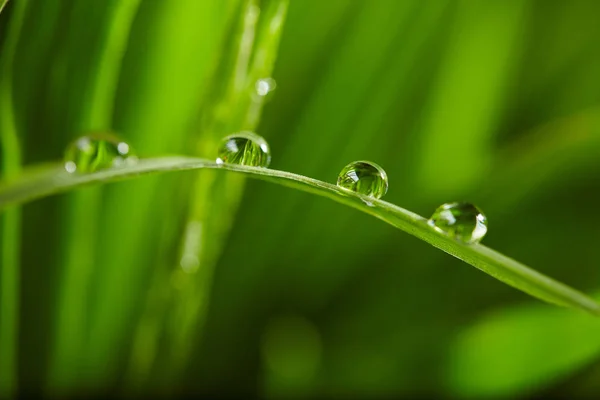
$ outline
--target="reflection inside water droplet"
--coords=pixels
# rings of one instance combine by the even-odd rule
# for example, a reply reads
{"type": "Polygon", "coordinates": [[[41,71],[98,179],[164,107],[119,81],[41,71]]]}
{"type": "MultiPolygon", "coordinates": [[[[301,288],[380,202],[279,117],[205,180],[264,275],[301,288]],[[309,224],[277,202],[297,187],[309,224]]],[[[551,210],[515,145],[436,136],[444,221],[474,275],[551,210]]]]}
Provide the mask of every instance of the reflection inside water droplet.
{"type": "Polygon", "coordinates": [[[64,168],[69,173],[87,173],[118,166],[134,164],[137,160],[130,146],[116,136],[110,133],[93,133],[81,137],[72,142],[67,148],[65,155],[65,161],[64,168]]]}
{"type": "Polygon", "coordinates": [[[488,228],[487,219],[481,210],[472,204],[463,202],[457,202],[453,203],[447,203],[439,206],[427,222],[437,230],[462,242],[469,244],[480,242],[486,234],[488,228]]]}
{"type": "MultiPolygon", "coordinates": [[[[337,185],[340,188],[378,199],[385,195],[388,189],[388,180],[387,175],[383,169],[378,165],[372,162],[366,161],[355,161],[344,167],[338,176],[337,185]]],[[[372,203],[366,203],[371,206],[372,203]]]]}
{"type": "Polygon", "coordinates": [[[252,132],[247,131],[243,131],[224,138],[219,149],[216,161],[219,164],[228,163],[248,166],[267,167],[270,163],[270,153],[268,144],[262,137],[252,132]]]}

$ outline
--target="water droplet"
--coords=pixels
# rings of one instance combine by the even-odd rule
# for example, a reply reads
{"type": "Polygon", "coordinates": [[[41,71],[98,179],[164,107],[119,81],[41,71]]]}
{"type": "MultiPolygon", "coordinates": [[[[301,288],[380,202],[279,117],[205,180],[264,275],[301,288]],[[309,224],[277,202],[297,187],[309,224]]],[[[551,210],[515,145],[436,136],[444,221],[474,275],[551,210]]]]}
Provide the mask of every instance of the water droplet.
{"type": "Polygon", "coordinates": [[[216,161],[219,164],[228,163],[249,166],[267,167],[270,163],[270,152],[267,142],[260,136],[252,132],[247,131],[243,131],[224,138],[218,152],[218,157],[216,161]]]}
{"type": "Polygon", "coordinates": [[[255,84],[255,90],[257,95],[262,97],[266,96],[271,92],[276,89],[277,85],[276,86],[276,81],[272,78],[268,77],[270,78],[266,78],[258,79],[255,84]]]}
{"type": "Polygon", "coordinates": [[[384,170],[377,164],[367,161],[356,161],[349,164],[343,168],[338,177],[337,184],[338,187],[362,194],[371,197],[378,199],[385,195],[388,189],[388,179],[384,170]]]}
{"type": "Polygon", "coordinates": [[[428,222],[432,226],[437,230],[465,243],[471,244],[480,242],[487,232],[487,219],[480,209],[472,204],[461,202],[445,203],[437,208],[428,222]]]}
{"type": "Polygon", "coordinates": [[[99,134],[92,134],[80,137],[71,143],[68,147],[65,154],[65,170],[70,173],[87,173],[116,166],[131,165],[138,161],[129,145],[112,134],[104,133],[99,134]]]}

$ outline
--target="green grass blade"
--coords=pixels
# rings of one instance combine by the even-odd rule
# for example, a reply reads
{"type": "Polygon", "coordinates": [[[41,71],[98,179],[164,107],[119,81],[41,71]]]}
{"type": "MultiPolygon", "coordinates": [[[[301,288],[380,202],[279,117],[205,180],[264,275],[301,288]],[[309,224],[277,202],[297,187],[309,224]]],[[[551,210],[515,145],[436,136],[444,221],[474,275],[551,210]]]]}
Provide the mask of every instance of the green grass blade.
{"type": "MultiPolygon", "coordinates": [[[[0,394],[0,398],[9,398],[13,396],[17,388],[18,330],[19,325],[20,269],[21,209],[16,207],[8,210],[0,219],[0,252],[0,394]]],[[[8,37],[2,56],[0,67],[0,131],[0,138],[2,161],[0,165],[3,177],[7,178],[19,174],[21,167],[21,148],[17,132],[13,102],[13,87],[12,83],[13,67],[17,43],[21,35],[22,27],[26,6],[26,2],[20,2],[17,6],[10,22],[8,37]]],[[[7,2],[0,0],[0,13],[7,2]]]]}
{"type": "Polygon", "coordinates": [[[374,200],[361,195],[344,191],[332,184],[284,171],[232,165],[220,166],[212,161],[198,158],[180,157],[164,157],[141,160],[137,165],[125,168],[107,170],[87,175],[70,175],[59,166],[23,175],[21,179],[0,185],[0,209],[16,204],[96,183],[109,182],[157,172],[210,168],[247,174],[249,176],[326,197],[376,217],[460,259],[507,284],[548,302],[563,306],[581,309],[596,315],[600,315],[600,304],[583,294],[483,245],[465,245],[435,231],[427,224],[427,220],[420,216],[390,203],[380,200],[374,200]]]}
{"type": "Polygon", "coordinates": [[[498,153],[494,165],[487,173],[491,178],[475,190],[482,192],[489,199],[487,209],[493,208],[509,210],[517,203],[521,205],[530,197],[546,188],[556,187],[578,176],[595,173],[597,169],[597,155],[600,148],[600,107],[593,107],[543,125],[522,137],[498,153]],[[502,196],[495,196],[494,193],[502,193],[502,196]]]}
{"type": "Polygon", "coordinates": [[[440,70],[439,82],[432,93],[432,101],[425,112],[423,131],[419,135],[421,154],[415,165],[417,181],[422,186],[420,190],[442,197],[446,194],[479,179],[487,164],[497,121],[500,117],[499,113],[515,58],[519,53],[528,1],[491,4],[464,2],[457,2],[456,20],[440,70]]]}
{"type": "MultiPolygon", "coordinates": [[[[114,128],[125,136],[141,154],[179,153],[190,147],[191,127],[197,119],[197,113],[203,100],[220,52],[224,27],[229,19],[231,1],[216,0],[202,1],[189,0],[173,2],[142,2],[133,27],[124,64],[116,102],[114,128]]],[[[90,311],[90,337],[85,358],[90,384],[97,388],[108,385],[124,373],[126,366],[122,350],[133,340],[130,333],[135,328],[143,298],[148,287],[147,280],[156,270],[172,263],[171,257],[156,255],[167,253],[179,232],[164,236],[163,232],[176,230],[178,219],[173,215],[182,212],[187,203],[184,195],[173,195],[174,191],[186,192],[175,178],[162,176],[136,182],[125,189],[111,188],[104,193],[104,209],[99,227],[99,247],[107,250],[99,252],[97,263],[104,267],[96,271],[90,311]],[[113,229],[119,225],[118,233],[113,229]]]]}
{"type": "MultiPolygon", "coordinates": [[[[205,319],[213,271],[233,221],[244,188],[244,177],[240,175],[229,175],[219,180],[216,171],[205,170],[196,175],[191,193],[186,195],[189,205],[183,235],[175,231],[172,236],[177,237],[179,253],[168,260],[160,262],[153,271],[145,309],[136,329],[129,370],[130,390],[134,391],[150,383],[155,388],[166,389],[181,379],[181,371],[189,360],[190,347],[196,343],[205,319]],[[179,261],[190,257],[197,260],[197,267],[187,273],[178,265],[179,261]],[[156,304],[156,293],[164,293],[161,306],[156,304]],[[165,285],[165,281],[177,281],[177,287],[165,285]]],[[[226,31],[223,44],[213,71],[208,91],[203,95],[200,125],[194,132],[193,144],[196,151],[214,153],[223,135],[240,130],[255,130],[261,113],[264,100],[255,95],[255,83],[257,79],[270,76],[276,54],[283,21],[287,7],[287,0],[245,0],[235,4],[235,12],[226,31]]]]}
{"type": "MultiPolygon", "coordinates": [[[[70,222],[67,226],[67,235],[72,239],[66,243],[64,259],[64,275],[57,305],[57,320],[53,346],[52,364],[49,370],[49,389],[57,393],[74,387],[74,380],[81,381],[77,373],[80,367],[85,346],[86,307],[89,303],[89,292],[97,245],[96,235],[101,201],[100,192],[95,190],[85,190],[71,198],[67,210],[70,222]]],[[[89,45],[95,66],[79,76],[73,72],[79,84],[87,89],[81,93],[84,98],[78,98],[70,104],[73,112],[72,128],[75,132],[101,128],[105,129],[111,126],[115,96],[122,62],[129,36],[129,31],[139,3],[135,0],[123,2],[115,1],[104,3],[102,8],[96,9],[94,14],[105,22],[100,29],[96,31],[90,43],[84,36],[73,36],[70,44],[75,50],[89,45]]],[[[88,29],[85,21],[89,16],[89,7],[78,4],[72,10],[73,26],[79,28],[78,32],[83,32],[88,29]]],[[[80,58],[74,57],[69,59],[76,72],[80,58]]]]}
{"type": "MultiPolygon", "coordinates": [[[[169,308],[169,319],[166,327],[169,339],[166,352],[169,356],[160,374],[168,385],[181,376],[181,372],[189,361],[187,357],[202,332],[206,317],[214,269],[234,221],[244,188],[243,176],[228,176],[220,180],[213,171],[203,171],[197,178],[191,200],[191,208],[188,216],[186,232],[182,237],[180,260],[184,257],[193,257],[198,260],[197,267],[192,273],[185,273],[178,267],[172,272],[174,279],[179,278],[181,288],[173,289],[172,304],[169,308]]],[[[264,97],[255,96],[255,85],[258,79],[271,76],[288,5],[288,0],[252,1],[244,2],[238,28],[232,34],[233,43],[231,50],[234,69],[228,72],[223,64],[224,74],[215,79],[227,84],[226,91],[216,90],[215,108],[209,107],[204,111],[205,125],[201,130],[198,148],[204,150],[214,148],[226,133],[244,130],[256,131],[264,104],[264,97]]]]}
{"type": "Polygon", "coordinates": [[[0,263],[0,325],[2,329],[0,333],[0,352],[2,356],[0,363],[0,397],[8,397],[15,391],[17,382],[17,364],[18,330],[19,320],[18,316],[19,306],[19,291],[20,278],[19,267],[20,259],[19,254],[21,229],[21,213],[19,207],[7,211],[5,215],[0,219],[2,223],[1,232],[2,241],[0,263]]]}

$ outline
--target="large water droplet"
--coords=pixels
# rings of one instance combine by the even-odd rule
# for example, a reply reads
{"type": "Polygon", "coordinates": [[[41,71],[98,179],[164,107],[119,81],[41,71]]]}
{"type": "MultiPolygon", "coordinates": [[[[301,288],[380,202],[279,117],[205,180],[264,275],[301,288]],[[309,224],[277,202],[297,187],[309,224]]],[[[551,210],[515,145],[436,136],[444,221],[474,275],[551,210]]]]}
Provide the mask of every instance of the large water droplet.
{"type": "Polygon", "coordinates": [[[428,222],[437,230],[465,243],[471,244],[480,242],[487,232],[487,219],[480,209],[472,204],[461,202],[445,203],[437,208],[428,222]]]}
{"type": "Polygon", "coordinates": [[[377,164],[367,161],[356,161],[349,164],[343,168],[338,177],[337,183],[338,187],[345,189],[378,199],[385,195],[388,189],[388,179],[384,170],[377,164]]]}
{"type": "Polygon", "coordinates": [[[125,142],[113,135],[108,133],[95,133],[78,138],[69,145],[65,153],[65,168],[68,173],[87,173],[116,166],[129,165],[134,164],[137,160],[130,146],[125,142]]]}
{"type": "Polygon", "coordinates": [[[272,78],[268,77],[270,78],[262,78],[257,80],[255,84],[255,90],[257,95],[262,97],[266,96],[271,92],[276,89],[277,85],[276,86],[276,81],[272,78]]]}
{"type": "Polygon", "coordinates": [[[218,157],[215,161],[219,164],[228,163],[248,166],[267,167],[270,163],[270,152],[267,142],[260,136],[252,132],[247,131],[243,131],[224,138],[218,152],[218,157]]]}

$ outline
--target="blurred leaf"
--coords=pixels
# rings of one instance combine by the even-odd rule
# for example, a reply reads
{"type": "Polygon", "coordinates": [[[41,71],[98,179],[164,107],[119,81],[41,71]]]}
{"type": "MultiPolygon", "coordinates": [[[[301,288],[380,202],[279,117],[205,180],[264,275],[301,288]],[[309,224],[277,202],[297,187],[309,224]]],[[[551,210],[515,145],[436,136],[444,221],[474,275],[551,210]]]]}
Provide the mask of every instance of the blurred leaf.
{"type": "MultiPolygon", "coordinates": [[[[21,208],[14,207],[7,210],[0,218],[0,355],[0,397],[12,397],[17,390],[17,370],[19,338],[20,287],[21,277],[20,259],[21,243],[21,208]]],[[[15,53],[22,33],[22,27],[27,5],[21,1],[15,8],[11,18],[7,38],[1,53],[0,64],[0,134],[1,155],[0,164],[3,179],[11,178],[19,174],[21,167],[22,152],[15,119],[13,78],[15,53]]],[[[6,3],[0,0],[0,13],[6,3]]]]}
{"type": "Polygon", "coordinates": [[[459,397],[479,398],[486,397],[526,397],[527,393],[563,377],[579,366],[589,362],[600,356],[600,324],[598,320],[585,315],[571,313],[565,310],[542,308],[537,305],[532,304],[493,312],[481,318],[463,331],[453,340],[446,368],[447,384],[452,393],[459,397]]]}
{"type": "MultiPolygon", "coordinates": [[[[193,127],[220,55],[223,35],[236,1],[207,1],[184,0],[175,2],[142,2],[133,24],[120,79],[115,108],[114,127],[141,154],[163,154],[167,152],[190,152],[189,139],[194,134],[193,127]]],[[[131,333],[137,324],[152,273],[156,270],[170,264],[174,256],[170,251],[176,242],[181,219],[188,202],[187,184],[181,185],[181,177],[158,177],[139,181],[117,188],[108,188],[103,199],[102,218],[98,234],[100,251],[96,263],[100,268],[95,269],[93,278],[96,283],[90,292],[91,299],[88,350],[85,355],[91,386],[99,388],[117,381],[127,368],[127,363],[122,361],[133,339],[131,333]],[[174,236],[164,237],[164,231],[172,232],[174,236]]]]}
{"type": "MultiPolygon", "coordinates": [[[[58,53],[57,58],[69,79],[57,80],[57,85],[62,86],[62,91],[52,93],[58,97],[64,92],[69,93],[60,114],[67,116],[60,129],[79,136],[83,132],[98,130],[110,130],[122,62],[129,36],[129,32],[139,4],[137,0],[85,4],[80,2],[60,3],[58,12],[67,20],[68,34],[63,45],[64,53],[58,53]]],[[[58,395],[80,383],[82,378],[80,374],[86,342],[87,309],[90,302],[89,292],[93,282],[93,272],[97,255],[98,240],[96,234],[99,223],[99,213],[101,205],[101,192],[97,187],[74,194],[64,203],[66,220],[61,234],[72,239],[63,242],[61,262],[62,270],[56,307],[56,319],[51,360],[47,382],[49,389],[54,395],[58,395]]]]}
{"type": "Polygon", "coordinates": [[[513,62],[520,46],[526,12],[529,6],[529,1],[511,1],[499,3],[482,3],[475,1],[464,0],[459,2],[455,23],[450,42],[445,50],[446,54],[431,104],[427,108],[422,130],[418,140],[423,152],[416,166],[416,178],[421,189],[435,194],[442,195],[468,185],[481,178],[489,160],[492,139],[496,131],[495,126],[502,110],[501,104],[506,93],[513,69],[513,62]]]}
{"type": "Polygon", "coordinates": [[[266,365],[266,371],[270,395],[271,398],[309,397],[319,367],[322,350],[321,336],[314,325],[308,320],[300,316],[293,315],[281,315],[269,321],[262,338],[261,353],[266,365]]]}
{"type": "Polygon", "coordinates": [[[487,175],[491,177],[476,189],[482,197],[490,198],[487,202],[490,208],[494,207],[499,213],[510,210],[515,204],[520,203],[538,192],[556,187],[571,179],[575,176],[590,175],[597,171],[598,164],[597,155],[600,148],[600,110],[596,107],[548,123],[524,135],[498,152],[487,175]]]}
{"type": "MultiPolygon", "coordinates": [[[[156,375],[167,383],[180,378],[181,373],[189,362],[189,355],[204,327],[210,296],[214,268],[233,223],[245,184],[242,176],[228,175],[218,179],[214,171],[202,171],[197,177],[190,201],[191,206],[186,221],[186,229],[181,239],[179,261],[192,256],[194,267],[184,273],[182,261],[171,272],[171,279],[178,283],[172,290],[172,304],[167,314],[168,321],[166,329],[171,340],[165,344],[166,361],[160,363],[168,366],[156,375]]],[[[260,79],[271,77],[288,6],[288,0],[251,0],[241,2],[239,20],[230,35],[230,44],[226,48],[224,61],[214,79],[215,86],[212,95],[204,105],[198,143],[199,153],[216,154],[218,145],[224,136],[233,132],[256,129],[267,96],[258,95],[256,86],[260,79]]],[[[159,279],[158,284],[163,286],[163,279],[159,279]]]]}

